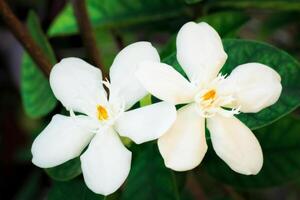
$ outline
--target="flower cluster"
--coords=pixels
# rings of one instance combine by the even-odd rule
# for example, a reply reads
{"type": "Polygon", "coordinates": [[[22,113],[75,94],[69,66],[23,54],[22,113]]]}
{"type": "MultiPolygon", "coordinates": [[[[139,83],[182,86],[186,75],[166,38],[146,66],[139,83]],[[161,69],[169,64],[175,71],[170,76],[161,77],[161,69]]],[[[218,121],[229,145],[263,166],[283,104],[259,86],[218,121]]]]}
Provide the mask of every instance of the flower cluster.
{"type": "Polygon", "coordinates": [[[110,69],[110,82],[102,80],[101,71],[78,58],[66,58],[54,66],[50,75],[50,84],[55,96],[70,113],[70,117],[59,114],[54,116],[49,124],[35,140],[32,146],[33,163],[39,167],[46,168],[54,167],[74,158],[80,156],[83,177],[88,187],[96,193],[107,195],[112,193],[120,187],[129,174],[131,162],[131,153],[122,143],[120,136],[128,137],[137,144],[158,139],[158,147],[167,167],[177,171],[183,171],[192,169],[199,165],[207,150],[205,131],[205,124],[209,131],[212,144],[216,153],[233,170],[239,173],[248,175],[259,173],[263,163],[263,155],[259,143],[251,130],[234,116],[240,112],[249,113],[255,113],[275,103],[278,99],[282,91],[281,79],[278,73],[268,66],[258,63],[248,63],[238,66],[227,76],[218,73],[226,61],[227,55],[224,51],[220,37],[212,27],[205,23],[188,22],[182,27],[177,36],[177,60],[187,75],[188,80],[167,64],[161,63],[157,50],[148,42],[137,42],[126,47],[117,55],[110,69]],[[149,93],[163,101],[135,109],[130,108],[145,96],[149,93]],[[176,111],[175,105],[184,104],[181,108],[176,111]]]}

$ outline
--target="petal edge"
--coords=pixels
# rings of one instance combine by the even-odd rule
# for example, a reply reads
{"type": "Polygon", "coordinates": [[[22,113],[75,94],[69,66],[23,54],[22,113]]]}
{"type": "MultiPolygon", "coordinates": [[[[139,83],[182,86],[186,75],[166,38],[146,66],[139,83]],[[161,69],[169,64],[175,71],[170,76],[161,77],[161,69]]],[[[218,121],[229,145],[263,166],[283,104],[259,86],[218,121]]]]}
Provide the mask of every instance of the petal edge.
{"type": "Polygon", "coordinates": [[[189,104],[179,109],[178,112],[176,121],[166,134],[159,138],[158,143],[159,150],[162,156],[167,167],[177,171],[183,171],[190,170],[198,166],[201,162],[207,150],[207,146],[205,136],[205,127],[204,118],[200,117],[197,113],[194,107],[194,104],[189,104]]]}
{"type": "Polygon", "coordinates": [[[131,152],[127,149],[123,145],[118,136],[112,128],[108,128],[105,132],[98,133],[93,139],[90,144],[88,148],[80,157],[81,161],[81,167],[85,182],[87,185],[93,192],[107,196],[108,195],[116,191],[124,182],[129,174],[131,161],[131,152]]]}
{"type": "Polygon", "coordinates": [[[128,137],[138,144],[157,139],[167,131],[176,119],[176,110],[175,106],[169,103],[165,102],[160,102],[147,106],[143,107],[130,111],[125,112],[120,118],[118,118],[115,125],[116,129],[120,135],[128,137]]]}
{"type": "Polygon", "coordinates": [[[263,155],[261,147],[258,141],[250,129],[241,122],[241,121],[234,117],[225,117],[217,115],[207,120],[207,126],[210,132],[212,144],[214,149],[217,154],[230,168],[236,172],[247,175],[254,175],[258,173],[261,169],[263,164],[263,155]]]}

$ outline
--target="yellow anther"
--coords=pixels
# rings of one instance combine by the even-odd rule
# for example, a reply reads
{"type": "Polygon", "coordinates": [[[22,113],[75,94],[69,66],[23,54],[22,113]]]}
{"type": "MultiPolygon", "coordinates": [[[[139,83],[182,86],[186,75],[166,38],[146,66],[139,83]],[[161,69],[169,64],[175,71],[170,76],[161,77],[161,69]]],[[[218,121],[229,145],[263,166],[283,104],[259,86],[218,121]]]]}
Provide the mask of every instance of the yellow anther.
{"type": "Polygon", "coordinates": [[[205,100],[207,100],[214,99],[216,95],[216,91],[215,90],[211,90],[207,92],[201,97],[205,100]]]}
{"type": "Polygon", "coordinates": [[[98,119],[101,121],[109,119],[108,118],[108,113],[105,107],[104,107],[100,105],[98,105],[97,107],[98,115],[98,119]]]}

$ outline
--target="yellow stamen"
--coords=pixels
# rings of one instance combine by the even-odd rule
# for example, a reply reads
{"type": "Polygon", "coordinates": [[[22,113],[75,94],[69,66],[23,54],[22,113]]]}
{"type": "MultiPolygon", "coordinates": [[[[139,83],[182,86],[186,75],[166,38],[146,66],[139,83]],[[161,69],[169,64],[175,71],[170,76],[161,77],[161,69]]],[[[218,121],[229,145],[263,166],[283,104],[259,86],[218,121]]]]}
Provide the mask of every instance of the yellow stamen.
{"type": "Polygon", "coordinates": [[[105,107],[104,107],[100,105],[98,105],[97,107],[98,115],[98,119],[101,121],[109,119],[108,118],[108,113],[105,107]]]}
{"type": "Polygon", "coordinates": [[[212,90],[209,91],[205,93],[202,97],[205,101],[206,100],[214,99],[216,95],[216,91],[212,89],[212,90]]]}

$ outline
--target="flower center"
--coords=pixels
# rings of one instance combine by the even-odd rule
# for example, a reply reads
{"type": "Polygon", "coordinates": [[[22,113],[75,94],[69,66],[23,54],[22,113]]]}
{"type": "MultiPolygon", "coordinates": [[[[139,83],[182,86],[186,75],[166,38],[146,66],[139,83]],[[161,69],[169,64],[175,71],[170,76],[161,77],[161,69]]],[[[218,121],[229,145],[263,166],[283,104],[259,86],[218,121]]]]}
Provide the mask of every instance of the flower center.
{"type": "Polygon", "coordinates": [[[224,116],[231,116],[239,113],[239,108],[233,108],[230,110],[228,110],[228,105],[231,105],[235,101],[233,97],[231,95],[223,94],[220,86],[223,84],[223,80],[225,79],[225,76],[219,75],[215,79],[203,86],[202,87],[199,91],[194,98],[196,105],[197,113],[203,117],[208,118],[213,117],[216,113],[220,114],[224,116]]]}
{"type": "Polygon", "coordinates": [[[212,90],[210,90],[203,95],[202,98],[202,99],[206,101],[207,100],[213,100],[216,96],[216,92],[213,88],[212,90]]]}
{"type": "Polygon", "coordinates": [[[107,109],[103,106],[102,105],[98,105],[97,107],[98,115],[97,113],[98,120],[103,121],[108,119],[109,118],[107,109]]]}

